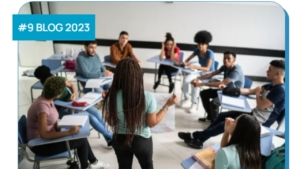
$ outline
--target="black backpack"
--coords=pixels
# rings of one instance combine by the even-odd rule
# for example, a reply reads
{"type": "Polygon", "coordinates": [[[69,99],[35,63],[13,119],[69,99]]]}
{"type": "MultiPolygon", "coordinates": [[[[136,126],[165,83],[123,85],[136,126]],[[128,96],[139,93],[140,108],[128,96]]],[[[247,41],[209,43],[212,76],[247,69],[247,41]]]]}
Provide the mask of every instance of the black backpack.
{"type": "Polygon", "coordinates": [[[229,87],[225,87],[222,92],[223,95],[225,95],[233,97],[238,97],[242,94],[241,93],[239,88],[229,87]]]}

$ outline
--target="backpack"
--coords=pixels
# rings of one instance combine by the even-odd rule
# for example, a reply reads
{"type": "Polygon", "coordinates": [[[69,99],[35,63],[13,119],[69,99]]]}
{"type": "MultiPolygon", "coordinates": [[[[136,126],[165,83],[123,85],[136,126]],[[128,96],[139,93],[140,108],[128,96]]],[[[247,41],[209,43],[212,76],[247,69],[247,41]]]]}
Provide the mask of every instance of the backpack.
{"type": "Polygon", "coordinates": [[[239,88],[229,87],[225,87],[222,92],[223,95],[225,95],[233,97],[239,97],[241,95],[240,90],[239,88]]]}
{"type": "Polygon", "coordinates": [[[65,69],[70,70],[75,70],[76,68],[76,61],[74,58],[73,60],[69,60],[65,61],[64,65],[65,67],[65,69]]]}
{"type": "Polygon", "coordinates": [[[267,158],[265,162],[265,168],[268,169],[284,169],[285,167],[285,144],[283,144],[283,145],[273,150],[270,156],[268,157],[267,158]]]}

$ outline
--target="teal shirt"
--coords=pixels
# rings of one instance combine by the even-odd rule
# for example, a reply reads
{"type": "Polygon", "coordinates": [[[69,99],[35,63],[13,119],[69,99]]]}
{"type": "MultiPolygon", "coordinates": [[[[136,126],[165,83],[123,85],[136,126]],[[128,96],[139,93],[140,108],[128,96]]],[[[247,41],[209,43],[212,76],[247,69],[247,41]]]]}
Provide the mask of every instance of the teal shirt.
{"type": "Polygon", "coordinates": [[[93,56],[87,56],[84,51],[83,51],[79,53],[76,59],[76,75],[80,76],[87,79],[103,77],[104,75],[104,71],[107,69],[103,65],[98,54],[96,54],[93,56]]]}
{"type": "Polygon", "coordinates": [[[230,145],[230,146],[219,149],[216,156],[215,163],[215,168],[218,169],[240,169],[240,162],[239,155],[238,153],[235,145],[230,145]]]}
{"type": "MultiPolygon", "coordinates": [[[[117,92],[117,98],[116,96],[117,101],[117,105],[118,127],[118,134],[128,134],[130,133],[126,133],[126,127],[123,110],[123,103],[122,96],[122,92],[121,90],[117,92]]],[[[156,99],[155,98],[153,93],[146,91],[145,91],[146,109],[146,114],[151,114],[156,112],[158,108],[156,99]]],[[[144,127],[139,133],[137,132],[136,131],[136,135],[139,135],[145,138],[149,138],[151,137],[151,133],[150,128],[146,123],[144,127]]]]}

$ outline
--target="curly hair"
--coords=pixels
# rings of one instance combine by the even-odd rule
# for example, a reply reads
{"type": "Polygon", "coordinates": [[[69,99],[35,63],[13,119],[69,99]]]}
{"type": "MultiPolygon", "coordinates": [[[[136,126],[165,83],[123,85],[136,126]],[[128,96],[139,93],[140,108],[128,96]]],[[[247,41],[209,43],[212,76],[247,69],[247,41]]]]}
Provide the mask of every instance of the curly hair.
{"type": "Polygon", "coordinates": [[[60,95],[66,87],[66,83],[64,79],[61,77],[54,76],[47,78],[47,79],[44,84],[44,88],[42,94],[43,97],[47,99],[53,99],[60,95]]]}
{"type": "Polygon", "coordinates": [[[194,42],[198,44],[208,44],[212,41],[212,37],[211,33],[205,30],[204,31],[200,31],[195,34],[194,38],[194,42]]]}
{"type": "Polygon", "coordinates": [[[165,38],[166,36],[165,44],[167,41],[171,41],[174,42],[174,39],[171,33],[168,32],[168,34],[167,32],[165,38]]]}

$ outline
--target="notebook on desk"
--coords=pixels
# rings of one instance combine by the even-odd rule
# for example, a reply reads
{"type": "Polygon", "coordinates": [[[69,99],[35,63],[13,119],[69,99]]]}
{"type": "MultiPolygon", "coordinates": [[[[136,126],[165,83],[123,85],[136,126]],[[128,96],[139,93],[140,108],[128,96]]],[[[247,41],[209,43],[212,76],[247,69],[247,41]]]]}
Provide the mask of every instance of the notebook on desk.
{"type": "Polygon", "coordinates": [[[230,105],[231,106],[241,108],[245,108],[245,103],[244,99],[230,97],[228,96],[222,95],[222,104],[230,105]]]}
{"type": "Polygon", "coordinates": [[[86,103],[91,104],[93,103],[101,97],[102,97],[102,94],[100,93],[88,93],[84,95],[84,96],[77,100],[77,102],[88,102],[86,103]]]}
{"type": "Polygon", "coordinates": [[[216,155],[216,151],[210,147],[208,148],[206,148],[206,149],[199,152],[193,155],[193,158],[205,169],[210,169],[214,168],[214,162],[216,155]]]}
{"type": "Polygon", "coordinates": [[[71,115],[73,116],[63,116],[63,118],[58,122],[58,126],[61,127],[68,127],[77,126],[81,127],[84,126],[84,125],[87,121],[88,120],[88,116],[83,116],[79,115],[81,116],[71,115]]]}

